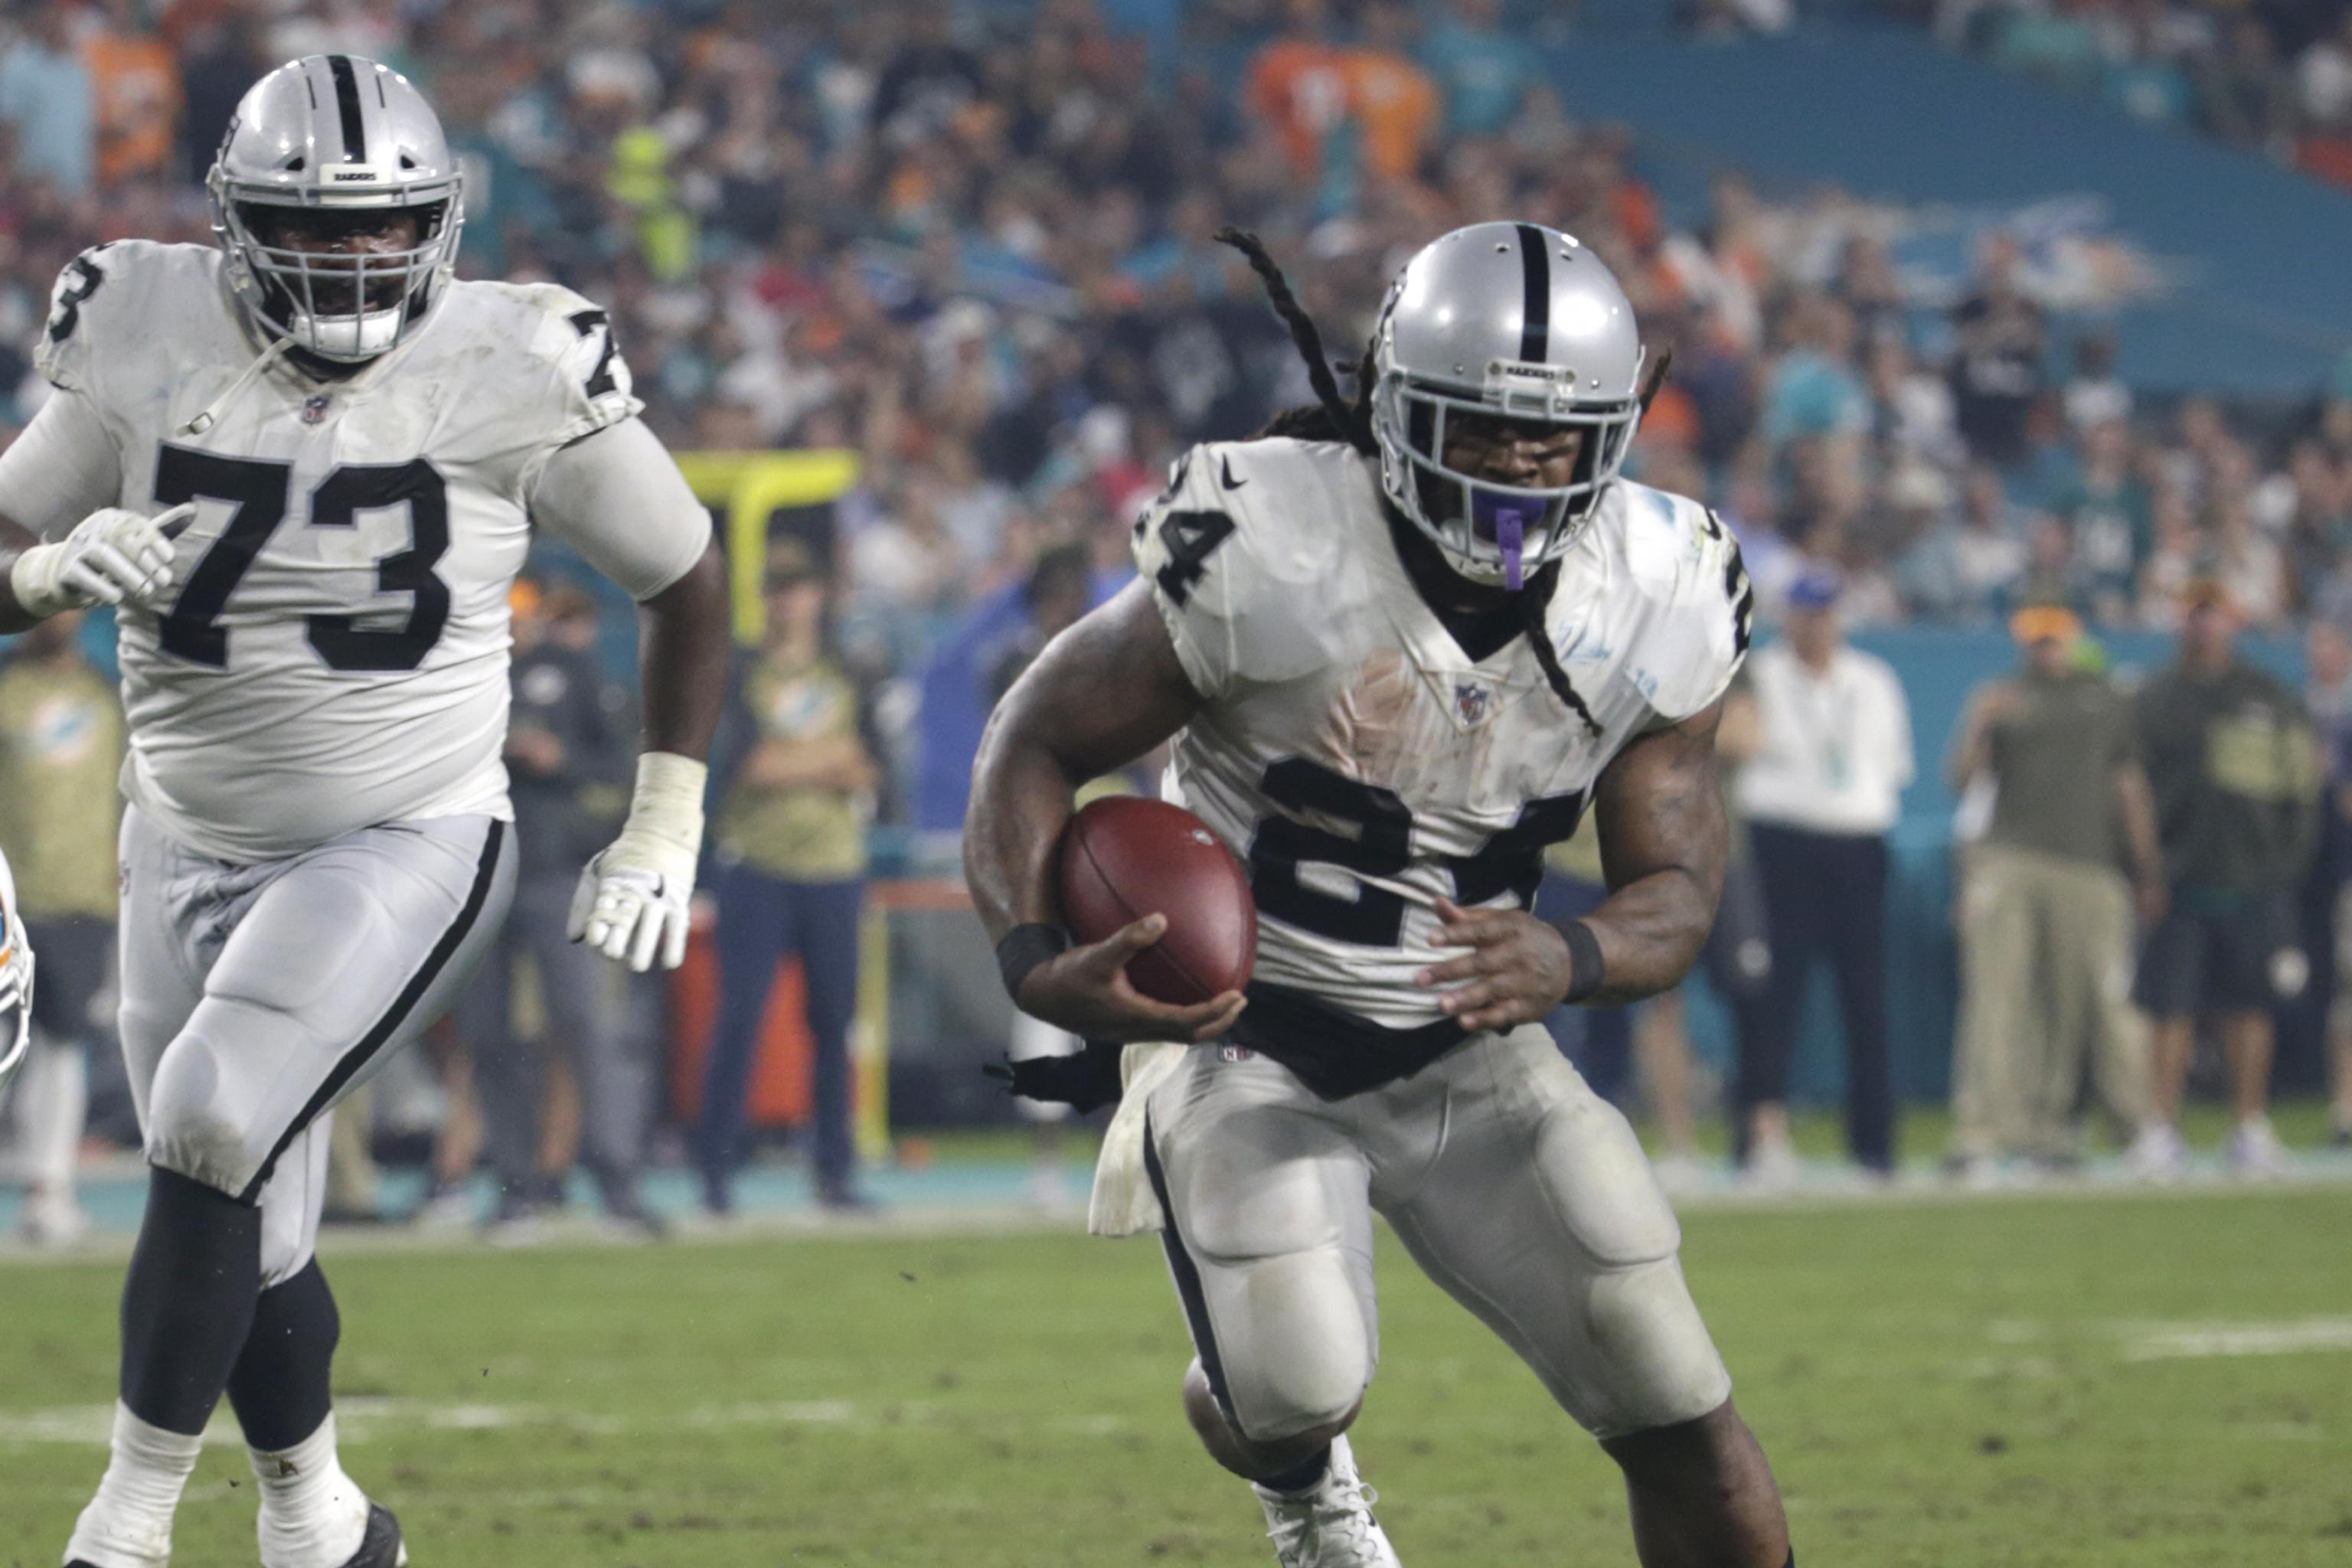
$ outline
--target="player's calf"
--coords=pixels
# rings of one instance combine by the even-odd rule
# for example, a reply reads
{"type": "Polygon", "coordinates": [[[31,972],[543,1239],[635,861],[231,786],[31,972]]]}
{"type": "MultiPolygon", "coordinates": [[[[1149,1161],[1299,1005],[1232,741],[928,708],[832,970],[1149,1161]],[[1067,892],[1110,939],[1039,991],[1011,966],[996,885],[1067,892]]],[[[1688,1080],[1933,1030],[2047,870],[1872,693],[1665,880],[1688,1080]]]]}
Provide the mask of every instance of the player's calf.
{"type": "Polygon", "coordinates": [[[1602,1447],[1620,1466],[1626,1481],[1637,1552],[1643,1568],[1790,1568],[1793,1562],[1787,1522],[1774,1478],[1759,1445],[1728,1400],[1708,1414],[1686,1422],[1602,1440],[1602,1447]]]}

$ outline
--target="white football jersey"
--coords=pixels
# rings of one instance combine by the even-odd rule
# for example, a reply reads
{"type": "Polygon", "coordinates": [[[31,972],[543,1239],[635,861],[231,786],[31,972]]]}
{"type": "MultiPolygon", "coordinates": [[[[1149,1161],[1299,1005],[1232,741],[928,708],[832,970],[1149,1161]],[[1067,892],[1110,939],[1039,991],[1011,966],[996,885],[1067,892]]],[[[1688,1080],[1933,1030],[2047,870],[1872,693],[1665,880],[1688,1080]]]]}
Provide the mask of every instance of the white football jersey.
{"type": "Polygon", "coordinates": [[[1623,480],[1613,485],[1564,561],[1546,616],[1559,662],[1601,730],[1598,735],[1552,691],[1524,635],[1481,658],[1470,658],[1416,590],[1390,536],[1375,462],[1344,445],[1271,438],[1194,447],[1136,525],[1135,553],[1203,708],[1172,743],[1169,795],[1204,819],[1247,864],[1260,917],[1255,977],[1391,1031],[1424,1028],[1441,1020],[1437,993],[1414,984],[1416,972],[1455,952],[1434,948],[1436,898],[1469,906],[1531,907],[1544,847],[1572,834],[1604,766],[1637,734],[1700,711],[1721,696],[1746,652],[1751,600],[1736,542],[1702,504],[1623,480]]]}
{"type": "MultiPolygon", "coordinates": [[[[170,836],[209,856],[247,862],[293,853],[352,829],[391,820],[482,813],[509,816],[501,754],[508,709],[509,591],[530,544],[530,496],[550,457],[565,444],[628,418],[640,407],[602,311],[560,286],[457,281],[408,341],[344,380],[319,382],[281,360],[239,385],[265,347],[229,293],[221,254],[211,247],[125,240],[84,253],[61,276],[36,359],[44,376],[92,410],[113,446],[120,489],[104,501],[151,512],[193,500],[198,511],[177,541],[175,584],[164,604],[121,615],[121,688],[130,732],[124,794],[170,836]]],[[[75,519],[18,518],[44,531],[75,519]]]]}

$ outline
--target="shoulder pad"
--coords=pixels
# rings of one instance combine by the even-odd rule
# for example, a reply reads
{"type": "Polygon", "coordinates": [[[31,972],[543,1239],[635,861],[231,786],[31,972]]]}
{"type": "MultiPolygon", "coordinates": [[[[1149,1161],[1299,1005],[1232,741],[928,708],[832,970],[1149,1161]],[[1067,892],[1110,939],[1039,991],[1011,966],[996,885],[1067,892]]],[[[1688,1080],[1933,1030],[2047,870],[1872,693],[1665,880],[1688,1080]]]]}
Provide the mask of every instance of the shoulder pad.
{"type": "Polygon", "coordinates": [[[126,240],[92,247],[65,264],[52,289],[49,310],[35,346],[34,363],[42,375],[59,388],[95,394],[99,378],[107,371],[152,369],[167,344],[184,340],[191,311],[226,308],[218,276],[220,253],[207,247],[126,240]]]}
{"type": "Polygon", "coordinates": [[[1217,697],[1241,680],[1277,681],[1320,662],[1324,656],[1317,627],[1325,622],[1347,547],[1347,508],[1361,506],[1371,490],[1357,454],[1339,445],[1266,438],[1195,446],[1172,466],[1169,486],[1136,519],[1133,542],[1136,562],[1170,626],[1180,658],[1203,697],[1217,697]]]}
{"type": "Polygon", "coordinates": [[[634,394],[633,377],[616,342],[608,313],[570,289],[551,283],[520,284],[471,280],[454,284],[450,307],[467,333],[488,340],[503,360],[517,355],[538,368],[551,381],[558,411],[546,444],[558,447],[635,416],[644,405],[634,394]]]}
{"type": "Polygon", "coordinates": [[[1754,597],[1736,537],[1712,510],[1695,500],[1629,481],[1620,481],[1628,576],[1645,602],[1647,629],[1638,640],[1630,673],[1655,711],[1675,722],[1700,710],[1721,696],[1746,656],[1752,630],[1754,597]]]}

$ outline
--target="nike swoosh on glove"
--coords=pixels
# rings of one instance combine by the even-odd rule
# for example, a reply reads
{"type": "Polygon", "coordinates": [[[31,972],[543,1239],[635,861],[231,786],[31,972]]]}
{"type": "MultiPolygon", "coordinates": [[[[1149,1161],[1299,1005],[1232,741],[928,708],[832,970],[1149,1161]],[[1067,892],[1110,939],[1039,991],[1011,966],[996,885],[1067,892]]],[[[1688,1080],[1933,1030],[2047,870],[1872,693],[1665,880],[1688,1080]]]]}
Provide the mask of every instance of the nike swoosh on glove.
{"type": "Polygon", "coordinates": [[[702,796],[708,770],[703,763],[670,752],[646,752],[639,758],[636,785],[630,814],[615,841],[590,859],[580,879],[568,913],[567,934],[572,942],[584,942],[639,973],[649,970],[657,957],[663,969],[675,969],[683,962],[688,936],[691,897],[703,828],[702,796]]]}
{"type": "Polygon", "coordinates": [[[153,517],[122,508],[102,508],[84,519],[63,541],[29,547],[17,557],[10,574],[10,585],[26,612],[40,618],[97,604],[147,603],[170,586],[173,577],[173,549],[167,531],[194,515],[194,503],[183,503],[153,517]]]}

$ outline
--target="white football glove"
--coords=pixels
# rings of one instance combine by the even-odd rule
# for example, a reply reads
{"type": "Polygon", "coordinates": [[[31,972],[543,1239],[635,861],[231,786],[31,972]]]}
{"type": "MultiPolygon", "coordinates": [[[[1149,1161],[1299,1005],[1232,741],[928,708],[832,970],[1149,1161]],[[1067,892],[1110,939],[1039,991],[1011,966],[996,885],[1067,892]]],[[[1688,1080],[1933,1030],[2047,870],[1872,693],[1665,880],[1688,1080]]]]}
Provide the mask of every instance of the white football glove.
{"type": "Polygon", "coordinates": [[[702,833],[706,763],[678,754],[656,752],[641,754],[631,810],[616,840],[591,858],[580,878],[569,912],[567,935],[572,942],[584,942],[641,973],[658,957],[663,969],[675,969],[683,962],[688,935],[689,908],[702,833]]]}
{"type": "Polygon", "coordinates": [[[86,517],[63,541],[29,547],[16,558],[9,580],[16,599],[28,613],[39,618],[100,603],[148,602],[169,587],[174,576],[173,542],[168,531],[194,516],[194,503],[184,503],[153,517],[122,508],[103,508],[86,517]]]}

